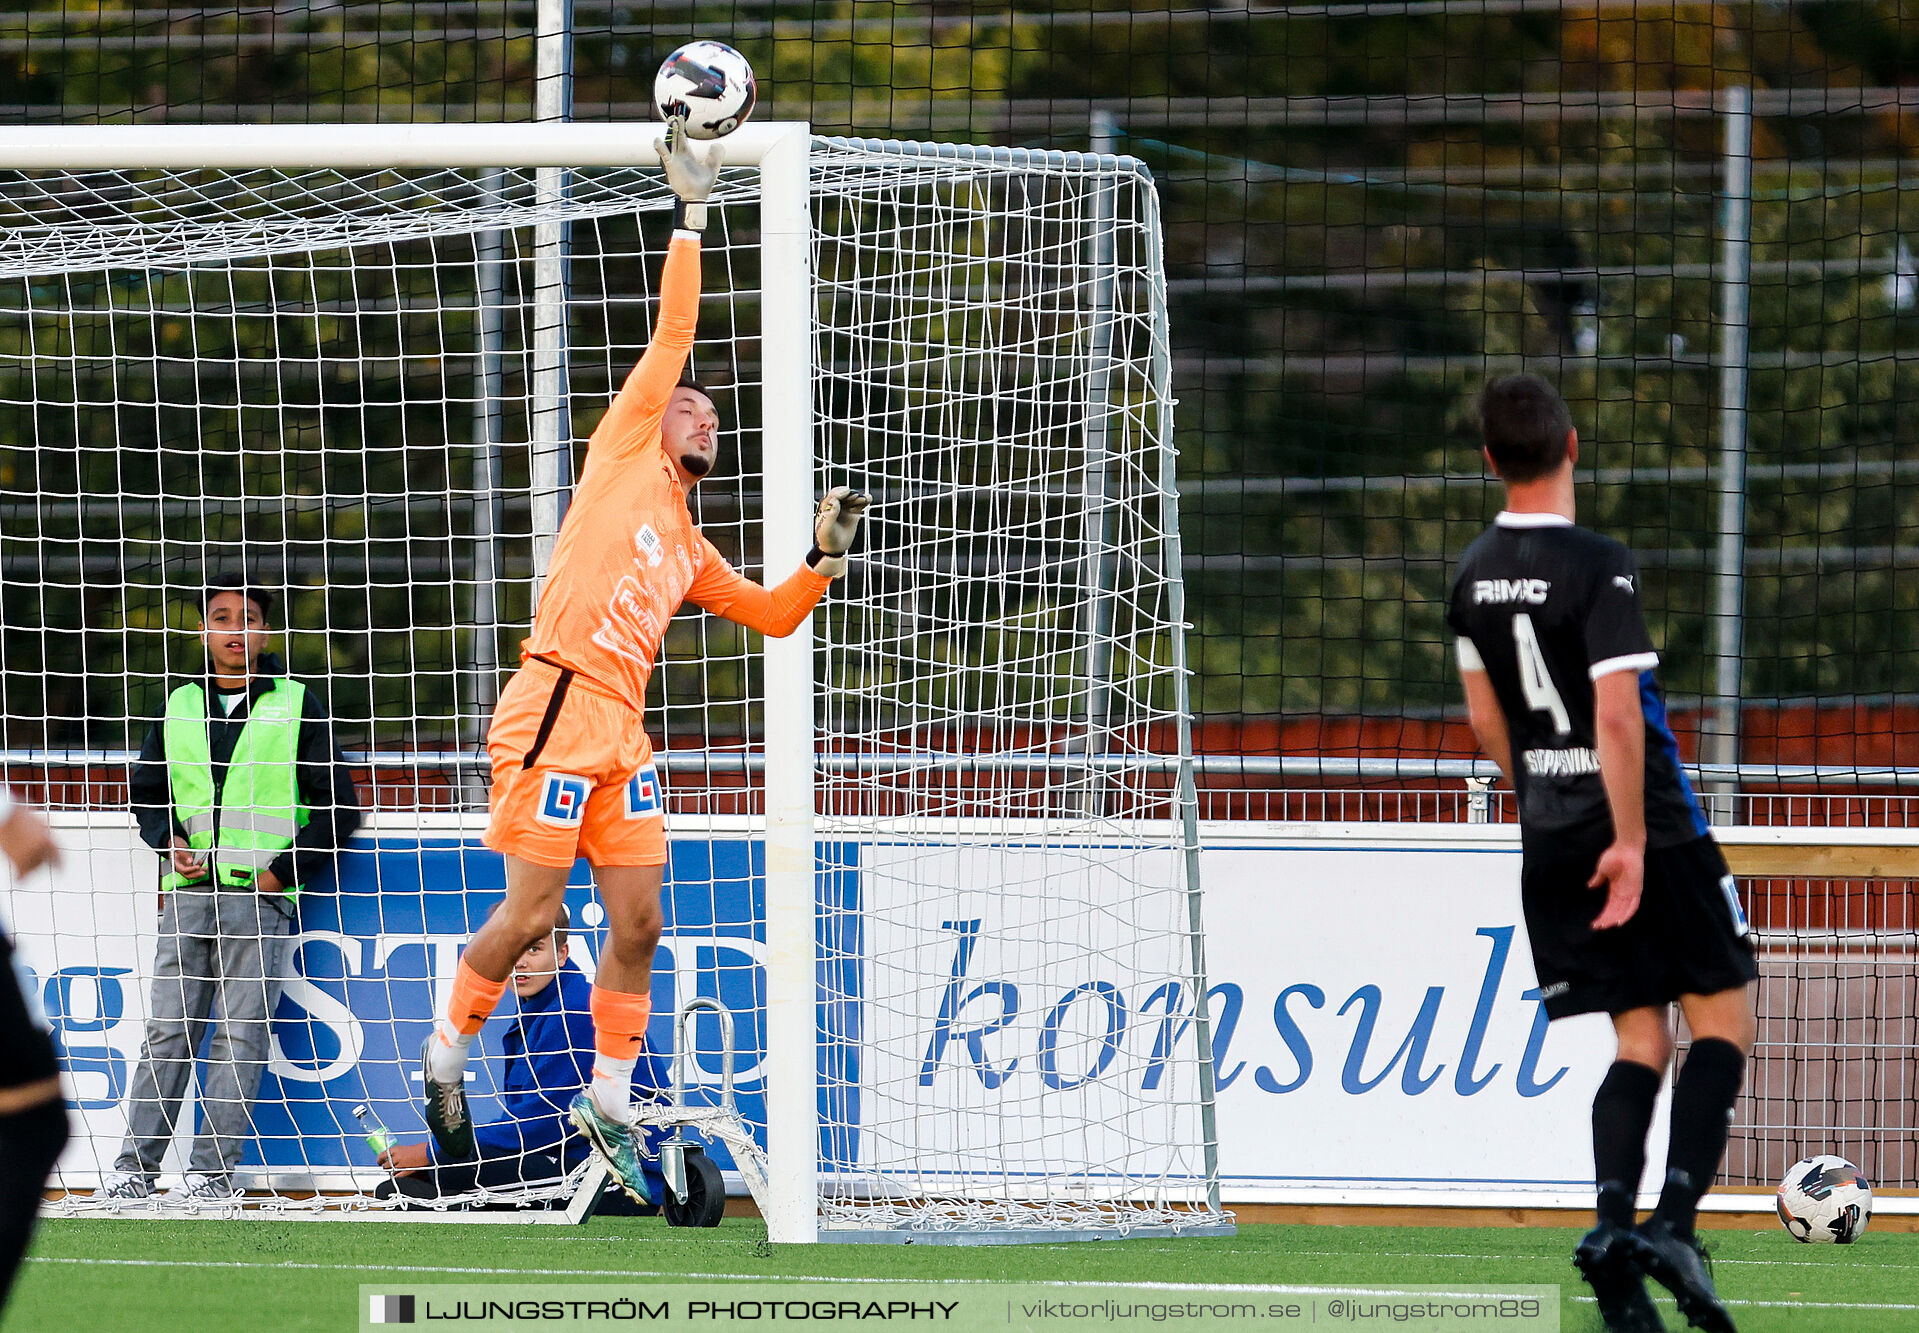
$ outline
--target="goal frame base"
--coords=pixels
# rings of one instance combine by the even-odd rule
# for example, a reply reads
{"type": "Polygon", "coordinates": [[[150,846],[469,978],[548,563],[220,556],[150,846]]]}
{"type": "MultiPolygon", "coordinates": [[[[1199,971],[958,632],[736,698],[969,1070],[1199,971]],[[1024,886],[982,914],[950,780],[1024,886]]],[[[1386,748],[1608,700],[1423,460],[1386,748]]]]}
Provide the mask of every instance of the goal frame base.
{"type": "Polygon", "coordinates": [[[1234,1237],[1239,1233],[1235,1221],[1210,1221],[1188,1226],[1153,1224],[1122,1228],[1117,1227],[923,1230],[909,1227],[856,1229],[820,1227],[817,1234],[819,1244],[986,1246],[1132,1240],[1234,1237]]]}

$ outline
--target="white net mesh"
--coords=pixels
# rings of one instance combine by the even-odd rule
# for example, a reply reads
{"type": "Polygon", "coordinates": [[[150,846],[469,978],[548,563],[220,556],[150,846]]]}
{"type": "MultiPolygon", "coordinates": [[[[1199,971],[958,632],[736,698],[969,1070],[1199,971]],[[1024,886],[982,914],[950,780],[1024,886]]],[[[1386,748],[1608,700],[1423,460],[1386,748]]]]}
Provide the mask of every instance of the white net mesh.
{"type": "MultiPolygon", "coordinates": [[[[383,1180],[351,1111],[363,1103],[404,1143],[422,1140],[415,1056],[465,937],[502,891],[499,861],[482,850],[485,719],[532,611],[543,507],[650,334],[670,200],[656,171],[484,172],[129,172],[0,176],[0,634],[7,775],[88,849],[56,878],[13,887],[6,908],[57,1026],[84,1128],[60,1168],[74,1208],[124,1160],[164,940],[153,908],[158,862],[129,817],[128,768],[174,684],[205,672],[196,601],[209,576],[242,571],[275,593],[273,651],[323,698],[368,821],[337,869],[300,900],[266,1047],[253,1058],[186,1024],[197,1057],[155,1184],[225,1164],[252,1206],[368,1205],[383,1180]],[[565,379],[571,421],[544,429],[560,381],[543,380],[535,328],[561,306],[534,253],[558,223],[568,230],[565,379]],[[537,444],[547,433],[576,442],[569,460],[537,444]]],[[[818,473],[875,495],[860,560],[816,621],[821,705],[823,1204],[828,1228],[1135,1228],[1209,1223],[1197,973],[1177,775],[1181,689],[1163,291],[1151,184],[1115,161],[820,142],[814,151],[818,473]]],[[[765,1118],[760,656],[748,631],[689,609],[671,627],[648,705],[673,837],[651,1046],[666,1051],[677,1005],[710,995],[738,1019],[740,1109],[757,1128],[765,1118]]],[[[702,531],[748,572],[777,581],[797,551],[761,569],[761,396],[756,174],[733,171],[708,237],[696,376],[715,389],[729,455],[693,499],[702,531]]],[[[481,1122],[524,1110],[504,1043],[520,1017],[511,997],[486,1033],[470,1090],[481,1122]]],[[[583,865],[570,892],[572,961],[590,976],[603,921],[583,865]]],[[[694,1100],[718,1100],[717,1024],[700,1019],[687,1067],[694,1100]]],[[[479,1195],[526,1202],[567,1192],[553,1182],[483,1186],[479,1195]]]]}
{"type": "Polygon", "coordinates": [[[857,991],[856,1026],[828,1033],[829,1086],[849,1106],[830,1145],[823,1223],[829,1228],[949,1230],[1188,1226],[1218,1220],[1204,1211],[1209,1170],[1202,1117],[1185,841],[1169,756],[1179,753],[1177,546],[1172,534],[1165,326],[1155,198],[1149,182],[1110,159],[1013,155],[969,163],[848,147],[816,158],[820,427],[826,470],[872,492],[876,510],[851,595],[832,601],[822,639],[824,677],[822,839],[845,839],[859,873],[824,930],[828,973],[857,991]]]}
{"type": "MultiPolygon", "coordinates": [[[[0,182],[0,406],[13,447],[5,476],[4,708],[10,777],[68,814],[91,855],[44,891],[15,892],[11,916],[42,979],[86,1131],[65,1157],[57,1183],[79,1191],[129,1175],[156,1189],[192,1171],[249,1191],[249,1207],[365,1206],[386,1179],[352,1110],[362,1104],[403,1143],[423,1142],[414,1059],[459,945],[503,889],[494,861],[475,846],[485,794],[477,741],[533,603],[535,328],[543,302],[534,259],[539,224],[569,223],[574,252],[571,386],[582,435],[647,340],[663,223],[639,218],[667,202],[657,172],[574,173],[563,196],[532,170],[467,173],[163,172],[15,175],[0,182]],[[205,674],[197,603],[207,578],[242,573],[272,593],[273,651],[325,700],[371,833],[302,899],[295,922],[267,921],[256,969],[229,910],[154,912],[157,859],[130,825],[128,767],[177,683],[205,674]],[[271,1004],[272,1027],[244,1018],[271,1004]]],[[[510,1061],[504,1043],[535,1006],[507,1000],[470,1085],[479,1118],[545,1120],[485,1172],[436,1180],[454,1197],[532,1201],[569,1193],[580,1152],[559,1146],[552,1114],[583,1082],[581,1042],[510,1061]]],[[[601,918],[583,878],[573,893],[572,963],[591,974],[601,918]]],[[[738,505],[713,536],[738,551],[738,505]]],[[[576,989],[562,1007],[577,1038],[585,999],[576,989]]],[[[71,1194],[67,1206],[151,1206],[71,1194]]],[[[731,245],[720,235],[712,267],[731,274],[731,245]]]]}

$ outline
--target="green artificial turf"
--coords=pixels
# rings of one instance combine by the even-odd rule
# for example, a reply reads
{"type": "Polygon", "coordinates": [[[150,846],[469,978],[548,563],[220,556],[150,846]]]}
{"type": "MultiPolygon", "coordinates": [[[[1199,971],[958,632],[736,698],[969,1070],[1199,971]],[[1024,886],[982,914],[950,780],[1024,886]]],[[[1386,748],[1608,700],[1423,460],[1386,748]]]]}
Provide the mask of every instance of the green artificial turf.
{"type": "MultiPolygon", "coordinates": [[[[1578,1234],[1572,1230],[1244,1225],[1233,1239],[1131,1241],[1006,1247],[870,1246],[768,1247],[758,1221],[732,1220],[712,1231],[675,1230],[656,1220],[597,1220],[584,1227],[348,1222],[47,1220],[0,1326],[8,1333],[78,1329],[140,1333],[259,1333],[266,1329],[356,1329],[359,1285],[416,1277],[423,1282],[592,1282],[597,1280],[750,1279],[795,1276],[941,1281],[1444,1286],[1555,1284],[1562,1288],[1562,1327],[1572,1333],[1598,1328],[1597,1315],[1567,1261],[1578,1234]]],[[[1912,1330],[1919,1333],[1919,1235],[1869,1233],[1852,1247],[1798,1245],[1772,1231],[1707,1233],[1721,1286],[1743,1333],[1777,1330],[1912,1330]]],[[[1665,1301],[1669,1327],[1685,1326],[1665,1301]]]]}

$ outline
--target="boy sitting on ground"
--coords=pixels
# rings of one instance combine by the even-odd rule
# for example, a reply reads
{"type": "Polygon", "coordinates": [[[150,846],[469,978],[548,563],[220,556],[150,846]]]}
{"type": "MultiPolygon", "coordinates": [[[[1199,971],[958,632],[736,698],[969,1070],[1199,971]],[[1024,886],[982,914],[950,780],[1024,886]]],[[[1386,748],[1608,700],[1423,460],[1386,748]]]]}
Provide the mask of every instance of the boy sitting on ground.
{"type": "MultiPolygon", "coordinates": [[[[507,1065],[499,1094],[505,1115],[474,1127],[476,1157],[462,1161],[442,1161],[433,1141],[397,1144],[379,1158],[397,1176],[393,1188],[382,1186],[380,1193],[431,1197],[561,1179],[588,1154],[586,1141],[572,1135],[567,1113],[570,1101],[589,1083],[595,1054],[593,1025],[589,1009],[591,984],[569,956],[567,910],[562,904],[551,934],[540,938],[518,957],[509,980],[520,1010],[502,1043],[507,1065]]],[[[663,1057],[647,1051],[635,1069],[632,1095],[640,1103],[666,1101],[669,1074],[663,1057]]],[[[654,1201],[664,1197],[657,1162],[659,1141],[668,1130],[645,1130],[640,1160],[654,1201]]],[[[657,1212],[657,1208],[634,1204],[620,1189],[612,1189],[602,1199],[597,1210],[603,1215],[657,1212]]]]}

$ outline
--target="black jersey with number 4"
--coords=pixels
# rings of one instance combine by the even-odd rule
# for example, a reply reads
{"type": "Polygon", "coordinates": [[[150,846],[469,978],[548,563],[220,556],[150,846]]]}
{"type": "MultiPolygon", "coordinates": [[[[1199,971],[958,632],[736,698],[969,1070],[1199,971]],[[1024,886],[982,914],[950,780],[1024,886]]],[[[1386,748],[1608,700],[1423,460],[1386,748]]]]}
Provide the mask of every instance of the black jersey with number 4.
{"type": "Polygon", "coordinates": [[[1685,776],[1652,669],[1659,662],[1642,617],[1636,565],[1625,545],[1552,514],[1505,512],[1463,554],[1450,597],[1447,621],[1457,634],[1461,669],[1486,671],[1507,722],[1524,840],[1530,845],[1542,840],[1610,837],[1611,814],[1598,768],[1593,681],[1617,671],[1635,672],[1646,730],[1644,797],[1648,848],[1678,845],[1706,835],[1710,828],[1685,776]]]}

